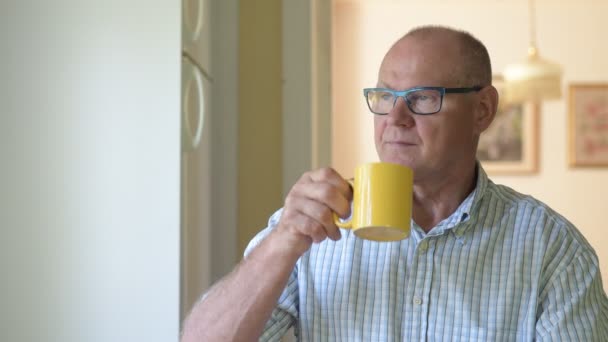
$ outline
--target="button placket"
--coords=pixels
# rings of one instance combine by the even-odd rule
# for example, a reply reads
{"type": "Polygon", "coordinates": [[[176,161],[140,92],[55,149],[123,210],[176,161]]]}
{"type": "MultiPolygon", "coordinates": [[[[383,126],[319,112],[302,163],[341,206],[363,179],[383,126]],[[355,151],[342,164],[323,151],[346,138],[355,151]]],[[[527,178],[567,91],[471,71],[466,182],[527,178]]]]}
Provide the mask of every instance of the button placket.
{"type": "Polygon", "coordinates": [[[421,310],[423,302],[421,294],[425,292],[423,287],[427,286],[425,271],[427,267],[428,258],[419,252],[419,248],[423,242],[428,243],[424,238],[420,241],[413,240],[410,246],[412,250],[412,259],[406,282],[404,307],[402,327],[402,340],[419,340],[421,336],[420,326],[424,324],[424,310],[421,310]],[[418,299],[416,302],[414,298],[418,299]]]}
{"type": "Polygon", "coordinates": [[[420,322],[420,330],[422,335],[421,339],[425,340],[429,337],[426,336],[428,324],[429,300],[432,285],[434,261],[433,263],[435,246],[439,242],[438,237],[426,239],[425,254],[420,256],[420,258],[425,260],[424,267],[421,271],[424,272],[424,280],[423,285],[414,298],[414,306],[420,311],[420,315],[422,318],[420,322]]]}
{"type": "Polygon", "coordinates": [[[453,234],[456,240],[460,245],[464,245],[465,244],[464,231],[461,227],[460,229],[455,230],[454,229],[453,234]]]}

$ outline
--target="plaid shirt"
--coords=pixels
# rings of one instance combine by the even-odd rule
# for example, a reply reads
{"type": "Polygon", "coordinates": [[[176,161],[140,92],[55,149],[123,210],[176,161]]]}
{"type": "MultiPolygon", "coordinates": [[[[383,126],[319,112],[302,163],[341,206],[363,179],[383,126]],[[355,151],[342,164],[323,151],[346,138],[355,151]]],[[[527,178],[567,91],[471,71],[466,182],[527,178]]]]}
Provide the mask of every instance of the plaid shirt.
{"type": "MultiPolygon", "coordinates": [[[[347,230],[341,230],[342,239],[336,242],[328,239],[311,247],[298,261],[260,340],[277,342],[292,325],[299,341],[530,341],[534,340],[583,341],[608,341],[608,299],[603,289],[597,256],[586,240],[572,224],[540,201],[490,181],[479,166],[476,188],[451,216],[426,233],[412,221],[412,232],[408,239],[395,242],[378,242],[362,240],[347,230]]],[[[251,241],[246,254],[277,225],[281,213],[281,209],[269,219],[269,226],[251,241]]]]}

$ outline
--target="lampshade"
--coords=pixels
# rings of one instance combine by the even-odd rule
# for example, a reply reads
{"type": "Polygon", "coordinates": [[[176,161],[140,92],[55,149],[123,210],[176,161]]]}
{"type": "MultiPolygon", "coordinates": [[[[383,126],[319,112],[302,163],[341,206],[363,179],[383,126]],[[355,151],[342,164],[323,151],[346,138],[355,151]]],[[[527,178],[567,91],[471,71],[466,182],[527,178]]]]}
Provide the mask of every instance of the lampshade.
{"type": "Polygon", "coordinates": [[[544,59],[539,56],[536,46],[535,10],[533,0],[529,0],[530,38],[530,42],[527,59],[521,62],[508,65],[503,72],[504,82],[504,95],[508,102],[538,101],[542,100],[559,99],[561,96],[561,84],[562,68],[557,64],[544,59]]]}
{"type": "Polygon", "coordinates": [[[544,59],[539,56],[536,48],[531,46],[528,52],[528,56],[526,60],[519,63],[514,63],[507,66],[504,71],[503,75],[505,82],[504,94],[508,102],[538,101],[542,100],[559,99],[561,96],[561,84],[562,68],[557,64],[544,59]]]}

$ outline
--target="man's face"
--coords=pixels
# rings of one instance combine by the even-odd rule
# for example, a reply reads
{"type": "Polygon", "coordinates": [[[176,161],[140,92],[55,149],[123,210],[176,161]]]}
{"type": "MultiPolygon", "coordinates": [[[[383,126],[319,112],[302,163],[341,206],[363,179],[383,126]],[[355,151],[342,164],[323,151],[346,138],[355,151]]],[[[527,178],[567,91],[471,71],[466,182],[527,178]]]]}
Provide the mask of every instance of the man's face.
{"type": "MultiPolygon", "coordinates": [[[[475,158],[476,139],[480,132],[474,123],[475,93],[466,94],[445,94],[441,111],[431,115],[412,114],[403,98],[399,98],[392,111],[386,115],[375,115],[374,121],[375,129],[375,144],[380,160],[405,165],[412,168],[417,179],[421,177],[436,175],[440,176],[449,173],[451,168],[459,163],[471,163],[475,158]]],[[[411,37],[403,40],[391,49],[383,61],[379,74],[378,87],[402,90],[420,86],[461,87],[477,86],[472,84],[459,84],[457,74],[460,70],[459,54],[454,43],[448,40],[439,38],[433,41],[420,41],[411,37]]]]}

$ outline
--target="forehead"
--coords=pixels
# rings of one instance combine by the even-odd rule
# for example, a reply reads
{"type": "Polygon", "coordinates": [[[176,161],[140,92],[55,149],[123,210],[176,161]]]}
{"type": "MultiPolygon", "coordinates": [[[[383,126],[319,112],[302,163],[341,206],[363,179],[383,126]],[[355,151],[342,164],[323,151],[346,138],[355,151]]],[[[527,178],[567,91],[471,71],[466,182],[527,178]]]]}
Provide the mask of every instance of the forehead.
{"type": "Polygon", "coordinates": [[[458,82],[462,56],[459,45],[454,38],[438,35],[427,37],[407,37],[397,42],[387,53],[381,65],[378,80],[379,85],[397,89],[405,89],[417,86],[455,86],[458,82]]]}

